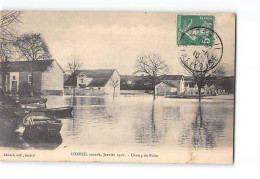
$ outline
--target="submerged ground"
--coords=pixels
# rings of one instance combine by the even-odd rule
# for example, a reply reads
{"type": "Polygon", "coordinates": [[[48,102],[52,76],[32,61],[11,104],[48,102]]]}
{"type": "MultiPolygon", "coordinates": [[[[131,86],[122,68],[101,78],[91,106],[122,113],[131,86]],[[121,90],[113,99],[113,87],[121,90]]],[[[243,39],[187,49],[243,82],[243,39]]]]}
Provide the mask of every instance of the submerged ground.
{"type": "Polygon", "coordinates": [[[70,150],[79,149],[105,149],[108,151],[113,151],[117,149],[136,151],[180,151],[191,150],[195,152],[204,151],[208,151],[227,150],[232,153],[233,148],[233,115],[234,103],[232,95],[226,95],[214,97],[216,99],[203,99],[200,104],[197,99],[182,99],[166,98],[160,97],[153,101],[151,95],[144,95],[142,96],[121,96],[114,99],[107,97],[84,97],[58,96],[47,96],[48,100],[47,104],[48,108],[64,106],[74,106],[74,119],[62,119],[63,126],[60,135],[49,139],[40,139],[28,141],[23,135],[24,128],[19,120],[15,119],[11,119],[0,114],[1,125],[0,126],[0,147],[4,149],[38,149],[59,150],[66,149],[70,150]]]}

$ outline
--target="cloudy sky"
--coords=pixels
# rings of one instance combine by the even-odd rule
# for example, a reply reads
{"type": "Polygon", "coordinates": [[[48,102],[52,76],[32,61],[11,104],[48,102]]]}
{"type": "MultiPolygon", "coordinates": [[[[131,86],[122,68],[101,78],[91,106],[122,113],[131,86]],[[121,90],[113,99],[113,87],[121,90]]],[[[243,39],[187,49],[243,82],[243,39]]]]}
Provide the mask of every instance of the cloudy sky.
{"type": "MultiPolygon", "coordinates": [[[[170,67],[170,74],[183,74],[185,71],[178,61],[178,48],[176,44],[176,13],[110,13],[106,12],[102,13],[94,12],[34,12],[23,12],[21,21],[24,23],[20,25],[20,33],[22,34],[27,32],[40,33],[48,45],[53,58],[55,59],[65,68],[68,61],[74,56],[83,63],[82,69],[107,69],[116,68],[120,74],[133,74],[134,68],[137,56],[144,53],[159,53],[170,67]]],[[[234,22],[229,22],[232,15],[226,16],[219,14],[215,18],[215,29],[223,40],[224,48],[224,55],[221,63],[225,66],[229,75],[233,75],[234,68],[235,40],[234,22]]]]}

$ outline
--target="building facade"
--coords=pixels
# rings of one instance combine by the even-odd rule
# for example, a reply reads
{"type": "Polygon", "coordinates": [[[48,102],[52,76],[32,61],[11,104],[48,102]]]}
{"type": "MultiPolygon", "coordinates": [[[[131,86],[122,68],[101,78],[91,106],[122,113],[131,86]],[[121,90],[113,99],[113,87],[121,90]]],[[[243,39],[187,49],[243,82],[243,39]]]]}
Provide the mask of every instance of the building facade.
{"type": "Polygon", "coordinates": [[[1,63],[0,69],[1,73],[0,78],[0,88],[6,88],[2,90],[4,90],[8,93],[16,94],[17,93],[23,94],[27,94],[31,92],[33,87],[34,93],[39,94],[52,94],[63,95],[63,78],[64,72],[56,60],[40,60],[38,61],[25,61],[5,62],[1,63]],[[5,78],[5,80],[2,79],[5,78]]]}
{"type": "Polygon", "coordinates": [[[168,94],[177,95],[182,95],[184,93],[185,89],[185,80],[183,75],[165,75],[160,77],[160,83],[155,86],[155,94],[157,95],[164,96],[168,94]]]}
{"type": "Polygon", "coordinates": [[[69,95],[75,92],[76,95],[88,95],[92,96],[99,95],[97,96],[106,95],[113,95],[118,96],[120,93],[120,76],[116,69],[99,69],[97,70],[78,70],[68,77],[68,79],[64,82],[65,94],[69,95]]]}

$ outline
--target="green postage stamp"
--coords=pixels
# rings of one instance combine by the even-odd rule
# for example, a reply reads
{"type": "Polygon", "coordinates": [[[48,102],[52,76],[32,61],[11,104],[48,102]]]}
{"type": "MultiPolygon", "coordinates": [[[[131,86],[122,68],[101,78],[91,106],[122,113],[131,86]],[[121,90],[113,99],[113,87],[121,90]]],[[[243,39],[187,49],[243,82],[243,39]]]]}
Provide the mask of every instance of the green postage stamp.
{"type": "Polygon", "coordinates": [[[177,15],[177,45],[186,45],[201,46],[208,45],[212,46],[214,43],[213,30],[214,32],[214,23],[215,19],[213,15],[177,15]]]}

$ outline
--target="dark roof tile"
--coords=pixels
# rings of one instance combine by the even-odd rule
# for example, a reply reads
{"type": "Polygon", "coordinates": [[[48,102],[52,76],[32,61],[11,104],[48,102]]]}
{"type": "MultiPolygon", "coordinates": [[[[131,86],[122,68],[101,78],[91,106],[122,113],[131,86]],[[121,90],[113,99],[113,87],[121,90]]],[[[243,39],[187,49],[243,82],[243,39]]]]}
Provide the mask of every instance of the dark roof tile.
{"type": "Polygon", "coordinates": [[[77,76],[82,73],[86,75],[89,78],[93,78],[91,82],[86,86],[89,87],[104,87],[116,69],[99,69],[95,70],[79,70],[75,71],[73,75],[72,75],[65,81],[64,86],[73,86],[75,87],[77,83],[77,76]]]}
{"type": "Polygon", "coordinates": [[[5,70],[9,72],[17,72],[34,71],[44,71],[51,67],[54,60],[39,60],[35,61],[21,61],[1,62],[0,65],[0,71],[5,70]]]}

